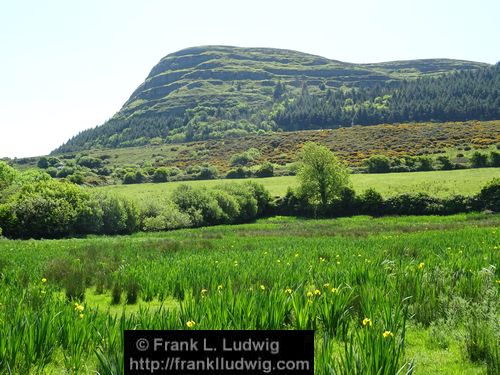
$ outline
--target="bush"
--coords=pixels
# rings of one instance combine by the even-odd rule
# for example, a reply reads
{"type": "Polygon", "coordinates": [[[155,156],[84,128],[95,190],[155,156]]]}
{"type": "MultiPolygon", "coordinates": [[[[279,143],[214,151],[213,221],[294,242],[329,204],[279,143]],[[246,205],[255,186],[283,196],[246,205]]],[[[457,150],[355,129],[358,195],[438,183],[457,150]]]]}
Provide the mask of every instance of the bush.
{"type": "Polygon", "coordinates": [[[102,213],[102,226],[101,233],[106,234],[127,234],[135,232],[139,228],[140,220],[138,208],[130,201],[124,198],[115,196],[108,194],[99,194],[98,199],[102,213]]]}
{"type": "Polygon", "coordinates": [[[375,155],[368,158],[370,159],[365,160],[365,165],[367,169],[368,173],[388,173],[390,170],[390,159],[387,157],[383,155],[375,155]]]}
{"type": "Polygon", "coordinates": [[[257,215],[258,211],[258,204],[257,200],[252,193],[248,186],[237,184],[225,184],[219,186],[219,189],[228,193],[229,193],[233,200],[238,203],[239,209],[236,215],[231,219],[234,221],[241,222],[250,220],[254,219],[257,215]]]}
{"type": "Polygon", "coordinates": [[[37,167],[41,169],[45,169],[49,167],[49,163],[47,157],[40,157],[37,163],[37,167]]]}
{"type": "Polygon", "coordinates": [[[86,167],[91,169],[95,169],[103,167],[103,163],[102,159],[92,157],[88,156],[82,156],[77,160],[77,164],[83,167],[86,167]]]}
{"type": "Polygon", "coordinates": [[[157,182],[158,183],[163,182],[167,182],[169,177],[169,174],[167,168],[161,167],[163,168],[158,168],[154,171],[153,178],[153,182],[157,182]]]}
{"type": "Polygon", "coordinates": [[[417,194],[403,194],[393,197],[387,198],[385,206],[385,213],[389,214],[406,215],[432,215],[442,213],[443,209],[442,201],[438,198],[432,197],[423,193],[419,193],[417,194]]]}
{"type": "Polygon", "coordinates": [[[208,165],[201,167],[197,177],[202,180],[215,179],[218,177],[219,173],[216,167],[208,165]]]}
{"type": "Polygon", "coordinates": [[[492,167],[500,167],[500,153],[495,151],[492,151],[490,154],[490,158],[489,165],[492,167]]]}
{"type": "Polygon", "coordinates": [[[144,182],[145,178],[146,178],[142,172],[143,171],[138,170],[134,172],[128,172],[124,175],[123,179],[123,183],[126,184],[136,184],[144,182]]]}
{"type": "Polygon", "coordinates": [[[210,194],[207,189],[199,188],[194,188],[188,185],[183,184],[176,189],[173,195],[173,200],[182,212],[186,213],[190,218],[191,223],[195,226],[211,225],[219,223],[224,214],[213,194],[210,194]]]}
{"type": "Polygon", "coordinates": [[[53,178],[56,178],[58,173],[58,170],[56,168],[52,167],[48,167],[45,171],[47,174],[53,178]]]}
{"type": "Polygon", "coordinates": [[[251,164],[257,159],[261,156],[261,154],[259,150],[255,148],[251,148],[246,151],[242,153],[236,154],[235,154],[230,158],[230,162],[231,166],[246,166],[251,164]]]}
{"type": "Polygon", "coordinates": [[[65,178],[75,173],[75,168],[74,168],[70,166],[64,166],[64,167],[59,170],[58,169],[57,177],[60,178],[65,178]]]}
{"type": "Polygon", "coordinates": [[[159,231],[190,227],[191,225],[190,217],[186,213],[179,211],[178,207],[173,202],[165,200],[166,201],[149,201],[141,207],[141,221],[142,223],[141,228],[145,231],[159,231]]]}
{"type": "Polygon", "coordinates": [[[250,177],[251,173],[247,169],[242,167],[238,167],[238,168],[230,170],[226,175],[226,178],[229,179],[239,179],[243,178],[250,177]]]}
{"type": "Polygon", "coordinates": [[[430,171],[434,169],[432,160],[430,157],[422,156],[418,159],[419,164],[418,165],[418,171],[430,171]]]}
{"type": "Polygon", "coordinates": [[[74,185],[67,182],[50,180],[34,182],[23,186],[9,198],[2,211],[0,226],[4,228],[7,235],[12,237],[29,238],[56,238],[76,234],[79,224],[88,213],[90,195],[74,185]]]}
{"type": "Polygon", "coordinates": [[[477,196],[478,204],[481,209],[488,209],[496,212],[500,211],[500,178],[495,178],[489,183],[484,187],[481,190],[477,196]]]}
{"type": "Polygon", "coordinates": [[[482,168],[487,166],[488,158],[486,154],[483,154],[477,151],[472,154],[472,155],[470,159],[472,168],[482,168]]]}
{"type": "Polygon", "coordinates": [[[440,155],[442,156],[438,156],[437,159],[436,159],[439,164],[439,169],[442,170],[451,170],[453,169],[453,165],[449,157],[444,155],[440,155]]]}
{"type": "Polygon", "coordinates": [[[255,173],[256,176],[260,178],[271,177],[275,176],[274,175],[274,167],[271,163],[267,162],[263,164],[259,166],[259,167],[255,173]]]}
{"type": "Polygon", "coordinates": [[[360,210],[362,214],[367,214],[375,216],[381,215],[382,208],[384,205],[384,200],[381,194],[373,189],[368,189],[361,195],[359,205],[360,203],[360,210]]]}

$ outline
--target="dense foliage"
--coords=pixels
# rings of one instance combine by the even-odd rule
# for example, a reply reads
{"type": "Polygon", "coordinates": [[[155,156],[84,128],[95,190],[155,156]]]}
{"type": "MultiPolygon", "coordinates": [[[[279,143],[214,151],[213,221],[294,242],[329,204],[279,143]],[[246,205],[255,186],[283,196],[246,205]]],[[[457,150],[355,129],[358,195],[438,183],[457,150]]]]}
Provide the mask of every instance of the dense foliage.
{"type": "Polygon", "coordinates": [[[323,96],[310,94],[305,85],[300,96],[295,100],[289,101],[284,109],[276,114],[275,120],[279,127],[287,131],[308,129],[329,128],[338,126],[367,125],[390,123],[434,121],[455,121],[500,119],[500,63],[490,68],[473,71],[460,71],[436,78],[426,77],[411,81],[406,81],[396,87],[380,86],[369,88],[330,90],[323,96]]]}

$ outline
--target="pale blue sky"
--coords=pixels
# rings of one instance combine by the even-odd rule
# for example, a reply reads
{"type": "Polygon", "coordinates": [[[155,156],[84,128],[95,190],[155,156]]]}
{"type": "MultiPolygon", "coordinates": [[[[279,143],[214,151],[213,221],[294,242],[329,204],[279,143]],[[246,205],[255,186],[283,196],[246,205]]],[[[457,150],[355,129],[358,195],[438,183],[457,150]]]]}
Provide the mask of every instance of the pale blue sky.
{"type": "Polygon", "coordinates": [[[292,49],[350,62],[374,62],[408,59],[445,57],[494,63],[500,60],[499,46],[500,36],[500,2],[496,0],[433,0],[407,1],[401,0],[289,1],[185,0],[181,1],[139,0],[87,0],[83,1],[61,0],[0,0],[0,156],[33,156],[47,153],[80,131],[101,124],[118,110],[162,56],[180,49],[196,45],[219,44],[252,47],[270,47],[292,49]]]}

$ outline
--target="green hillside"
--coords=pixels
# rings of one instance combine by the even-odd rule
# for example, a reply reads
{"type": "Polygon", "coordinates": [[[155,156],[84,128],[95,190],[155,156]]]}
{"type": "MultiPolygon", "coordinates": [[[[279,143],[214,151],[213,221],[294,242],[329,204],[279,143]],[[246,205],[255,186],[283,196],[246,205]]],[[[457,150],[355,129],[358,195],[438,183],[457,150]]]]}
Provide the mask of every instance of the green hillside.
{"type": "MultiPolygon", "coordinates": [[[[264,48],[244,48],[221,46],[205,46],[186,49],[166,56],[154,68],[114,117],[102,126],[82,132],[57,149],[55,153],[70,152],[95,148],[108,148],[138,146],[149,144],[176,143],[199,140],[234,137],[271,131],[309,129],[314,122],[288,124],[287,109],[296,102],[304,103],[304,96],[333,98],[331,93],[349,93],[349,99],[356,98],[358,89],[362,98],[367,96],[379,105],[376,94],[381,87],[387,90],[400,87],[408,80],[425,77],[440,77],[450,72],[488,69],[488,64],[457,60],[437,59],[402,61],[373,64],[352,64],[294,51],[264,48]]],[[[350,111],[360,110],[347,102],[341,105],[348,113],[343,116],[349,120],[359,118],[358,124],[364,125],[362,116],[351,116],[350,111]]],[[[320,128],[335,128],[342,124],[333,117],[320,128]]],[[[487,119],[466,116],[461,118],[454,120],[487,119]]],[[[315,109],[307,107],[308,112],[315,113],[315,109]]],[[[400,122],[406,122],[404,116],[400,122]]]]}

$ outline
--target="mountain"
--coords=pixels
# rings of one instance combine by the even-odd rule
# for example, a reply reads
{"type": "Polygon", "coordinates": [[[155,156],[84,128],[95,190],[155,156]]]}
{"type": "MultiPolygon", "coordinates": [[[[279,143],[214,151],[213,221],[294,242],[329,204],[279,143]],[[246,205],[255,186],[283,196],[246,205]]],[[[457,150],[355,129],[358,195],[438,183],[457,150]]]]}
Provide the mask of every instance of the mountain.
{"type": "MultiPolygon", "coordinates": [[[[415,60],[370,64],[353,64],[295,51],[265,48],[244,48],[224,46],[206,46],[185,49],[166,56],[153,68],[147,78],[132,94],[130,98],[112,118],[101,126],[81,132],[54,152],[58,153],[105,147],[122,147],[230,137],[279,130],[278,118],[292,104],[305,95],[319,97],[336,92],[352,92],[399,88],[406,81],[424,77],[441,77],[451,72],[487,69],[488,64],[460,60],[440,59],[415,60]]],[[[307,124],[294,124],[294,130],[308,128],[307,124]]],[[[340,124],[332,122],[328,127],[335,127],[340,124]]]]}

